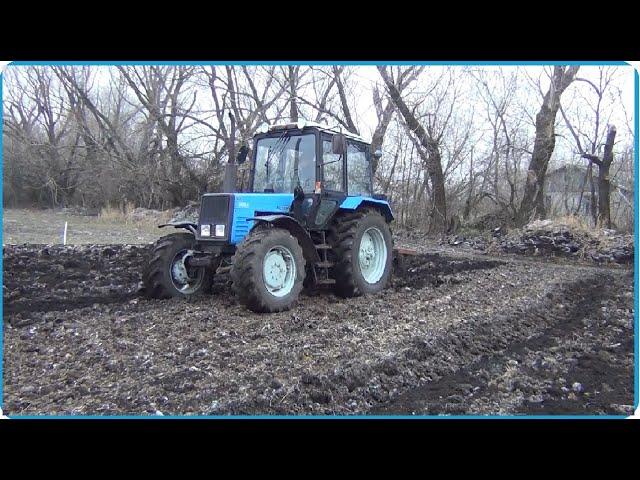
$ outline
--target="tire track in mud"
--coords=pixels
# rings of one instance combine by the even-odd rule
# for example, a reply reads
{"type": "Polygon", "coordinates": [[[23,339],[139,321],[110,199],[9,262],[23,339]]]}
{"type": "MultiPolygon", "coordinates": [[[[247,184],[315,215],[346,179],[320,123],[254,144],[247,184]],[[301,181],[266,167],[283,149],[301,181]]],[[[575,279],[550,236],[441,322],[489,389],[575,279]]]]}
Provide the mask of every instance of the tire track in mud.
{"type": "Polygon", "coordinates": [[[453,284],[462,283],[465,279],[456,277],[457,274],[482,270],[493,269],[506,263],[498,260],[468,259],[457,257],[452,257],[436,253],[424,253],[405,259],[395,270],[391,285],[394,290],[399,291],[408,287],[412,289],[420,289],[428,286],[435,287],[448,283],[453,284]]]}
{"type": "MultiPolygon", "coordinates": [[[[467,348],[474,344],[480,344],[491,353],[484,353],[474,360],[463,354],[453,361],[461,367],[435,381],[403,392],[398,396],[373,408],[369,413],[380,414],[601,414],[633,414],[633,276],[628,275],[628,285],[608,274],[599,274],[568,284],[556,294],[550,294],[530,311],[502,318],[499,322],[481,324],[466,332],[457,332],[441,341],[451,341],[452,348],[461,341],[467,348]],[[627,318],[609,317],[603,314],[603,304],[618,294],[621,288],[630,312],[627,318]],[[610,349],[617,348],[615,357],[602,348],[602,340],[607,339],[610,349]],[[611,361],[616,357],[621,361],[611,361]]],[[[424,361],[431,356],[432,346],[418,344],[408,352],[409,356],[424,361]]]]}

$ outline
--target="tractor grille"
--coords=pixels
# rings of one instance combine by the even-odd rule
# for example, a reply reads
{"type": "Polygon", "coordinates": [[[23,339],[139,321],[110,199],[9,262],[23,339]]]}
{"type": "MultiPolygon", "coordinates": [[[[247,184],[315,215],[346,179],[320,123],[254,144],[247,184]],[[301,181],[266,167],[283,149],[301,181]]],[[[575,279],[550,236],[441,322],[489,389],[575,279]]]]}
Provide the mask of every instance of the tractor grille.
{"type": "MultiPolygon", "coordinates": [[[[212,225],[212,233],[216,224],[225,224],[225,239],[229,238],[230,220],[230,195],[204,195],[202,198],[199,221],[199,225],[207,224],[212,225]]],[[[216,239],[222,239],[220,236],[216,239]]]]}

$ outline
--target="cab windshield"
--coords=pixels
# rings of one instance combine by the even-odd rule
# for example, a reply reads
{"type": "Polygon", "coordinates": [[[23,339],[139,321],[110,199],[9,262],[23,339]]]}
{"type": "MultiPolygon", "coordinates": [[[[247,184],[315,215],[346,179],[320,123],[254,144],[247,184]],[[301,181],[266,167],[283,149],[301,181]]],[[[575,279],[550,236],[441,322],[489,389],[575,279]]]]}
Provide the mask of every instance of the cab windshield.
{"type": "Polygon", "coordinates": [[[291,134],[286,131],[276,137],[263,138],[257,141],[253,191],[258,192],[292,193],[299,184],[305,193],[314,191],[315,179],[316,151],[314,134],[291,134]]]}

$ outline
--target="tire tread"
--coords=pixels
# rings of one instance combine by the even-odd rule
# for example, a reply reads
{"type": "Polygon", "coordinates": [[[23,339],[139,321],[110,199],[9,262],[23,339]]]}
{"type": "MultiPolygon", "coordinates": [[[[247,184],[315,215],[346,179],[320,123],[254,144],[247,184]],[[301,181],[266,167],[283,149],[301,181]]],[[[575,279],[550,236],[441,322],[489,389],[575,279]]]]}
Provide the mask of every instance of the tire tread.
{"type": "MultiPolygon", "coordinates": [[[[252,231],[237,247],[232,262],[231,274],[233,292],[244,305],[254,312],[280,312],[289,309],[292,303],[275,305],[267,300],[261,292],[257,279],[262,278],[262,265],[256,251],[262,244],[268,242],[268,237],[277,232],[286,232],[297,245],[297,250],[291,253],[299,259],[297,267],[303,272],[305,271],[305,262],[302,250],[296,239],[285,230],[272,228],[259,228],[252,231]]],[[[293,294],[296,299],[302,288],[302,282],[298,282],[293,288],[298,292],[293,294]]]]}
{"type": "MultiPolygon", "coordinates": [[[[156,299],[166,299],[174,297],[170,288],[166,283],[164,272],[166,266],[172,259],[168,258],[171,248],[178,242],[193,241],[193,235],[186,233],[174,233],[162,237],[156,241],[148,263],[142,275],[145,296],[156,299]]],[[[210,290],[211,282],[211,272],[206,272],[203,285],[200,291],[205,292],[210,290]]]]}

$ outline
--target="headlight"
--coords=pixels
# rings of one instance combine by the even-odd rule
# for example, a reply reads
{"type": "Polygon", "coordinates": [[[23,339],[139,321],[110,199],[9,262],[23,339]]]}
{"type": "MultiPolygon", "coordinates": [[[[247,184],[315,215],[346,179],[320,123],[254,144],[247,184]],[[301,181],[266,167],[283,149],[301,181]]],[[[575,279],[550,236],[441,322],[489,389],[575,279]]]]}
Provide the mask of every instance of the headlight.
{"type": "Polygon", "coordinates": [[[201,236],[210,236],[211,234],[211,232],[210,225],[201,225],[201,236]]]}
{"type": "Polygon", "coordinates": [[[215,228],[215,236],[218,237],[224,237],[225,235],[225,225],[216,225],[215,228]]]}

